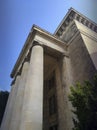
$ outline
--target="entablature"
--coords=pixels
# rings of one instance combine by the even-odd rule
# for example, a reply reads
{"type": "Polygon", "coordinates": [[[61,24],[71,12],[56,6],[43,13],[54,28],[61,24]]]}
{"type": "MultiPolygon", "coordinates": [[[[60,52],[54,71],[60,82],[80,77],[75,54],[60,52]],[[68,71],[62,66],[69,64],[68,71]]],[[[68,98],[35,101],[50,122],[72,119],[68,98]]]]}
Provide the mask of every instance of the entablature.
{"type": "Polygon", "coordinates": [[[34,41],[38,42],[40,45],[44,47],[44,51],[47,51],[47,53],[51,53],[53,56],[55,53],[56,58],[58,55],[58,58],[61,54],[66,53],[67,56],[67,44],[59,39],[55,36],[40,28],[38,26],[34,25],[31,30],[29,34],[22,50],[19,56],[13,69],[11,73],[11,76],[12,78],[15,77],[21,68],[22,65],[25,60],[25,58],[27,59],[28,54],[29,56],[30,49],[33,45],[34,41]]]}
{"type": "Polygon", "coordinates": [[[70,24],[73,20],[77,20],[78,22],[83,24],[85,26],[89,28],[93,31],[97,33],[97,24],[88,18],[77,11],[75,9],[71,8],[70,8],[66,15],[63,19],[62,21],[56,30],[54,34],[56,36],[60,38],[61,38],[63,34],[66,30],[70,24]]]}

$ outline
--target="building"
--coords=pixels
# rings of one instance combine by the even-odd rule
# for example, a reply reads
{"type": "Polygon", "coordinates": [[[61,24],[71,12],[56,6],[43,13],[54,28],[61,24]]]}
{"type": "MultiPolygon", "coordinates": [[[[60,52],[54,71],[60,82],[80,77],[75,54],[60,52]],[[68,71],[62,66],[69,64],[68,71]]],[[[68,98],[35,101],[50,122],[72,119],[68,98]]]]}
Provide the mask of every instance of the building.
{"type": "Polygon", "coordinates": [[[46,31],[34,25],[31,30],[29,34],[22,50],[12,71],[11,76],[13,78],[11,91],[7,105],[5,113],[1,127],[1,130],[71,130],[73,126],[72,119],[72,113],[71,111],[72,107],[68,99],[69,90],[70,86],[74,84],[78,81],[82,82],[87,79],[90,81],[96,72],[97,68],[97,24],[92,21],[72,8],[67,12],[67,13],[53,35],[46,31]]]}

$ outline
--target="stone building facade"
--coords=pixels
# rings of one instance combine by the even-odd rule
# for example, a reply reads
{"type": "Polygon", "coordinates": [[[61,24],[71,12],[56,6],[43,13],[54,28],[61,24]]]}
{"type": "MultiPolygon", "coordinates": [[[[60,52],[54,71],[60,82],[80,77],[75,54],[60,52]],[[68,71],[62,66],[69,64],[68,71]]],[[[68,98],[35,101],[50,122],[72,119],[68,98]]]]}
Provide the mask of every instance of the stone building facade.
{"type": "Polygon", "coordinates": [[[22,50],[12,71],[11,76],[13,80],[11,84],[11,90],[6,109],[2,123],[1,130],[71,130],[73,126],[71,109],[72,109],[71,103],[68,100],[68,95],[70,92],[70,86],[75,84],[78,80],[82,83],[85,80],[91,80],[96,72],[97,68],[97,24],[92,21],[72,8],[70,8],[66,15],[58,27],[53,35],[46,31],[34,25],[31,30],[24,45],[22,50]]]}

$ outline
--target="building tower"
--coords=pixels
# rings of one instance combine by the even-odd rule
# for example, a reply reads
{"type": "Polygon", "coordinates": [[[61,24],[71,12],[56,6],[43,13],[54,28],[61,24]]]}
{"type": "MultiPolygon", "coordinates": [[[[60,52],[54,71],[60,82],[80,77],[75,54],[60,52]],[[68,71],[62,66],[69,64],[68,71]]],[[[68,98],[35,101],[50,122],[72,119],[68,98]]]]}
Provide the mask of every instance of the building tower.
{"type": "Polygon", "coordinates": [[[97,24],[92,21],[72,8],[70,8],[66,15],[58,27],[53,35],[46,31],[34,25],[31,30],[24,45],[22,50],[12,71],[11,76],[13,80],[11,84],[11,90],[6,109],[2,123],[1,130],[71,130],[73,126],[72,117],[72,113],[71,111],[72,107],[68,99],[68,95],[70,91],[69,89],[71,85],[73,85],[78,81],[82,82],[87,79],[91,80],[94,75],[97,71],[97,24]]]}

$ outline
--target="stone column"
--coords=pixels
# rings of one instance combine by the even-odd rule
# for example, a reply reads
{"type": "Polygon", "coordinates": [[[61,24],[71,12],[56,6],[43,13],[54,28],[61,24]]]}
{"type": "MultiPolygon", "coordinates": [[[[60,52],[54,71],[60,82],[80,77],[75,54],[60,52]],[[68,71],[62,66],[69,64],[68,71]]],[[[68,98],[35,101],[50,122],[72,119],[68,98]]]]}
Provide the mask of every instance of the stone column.
{"type": "Polygon", "coordinates": [[[11,118],[12,118],[12,114],[13,110],[16,97],[18,86],[20,78],[19,74],[16,78],[15,82],[12,86],[10,94],[8,100],[5,112],[3,120],[1,125],[1,129],[0,130],[11,130],[9,129],[11,118]]]}
{"type": "Polygon", "coordinates": [[[18,130],[19,128],[21,116],[23,101],[24,97],[24,93],[25,85],[27,77],[27,73],[29,64],[28,62],[24,62],[22,69],[21,76],[18,88],[16,97],[15,101],[14,108],[12,115],[12,117],[10,125],[10,130],[18,130]]]}
{"type": "Polygon", "coordinates": [[[30,60],[29,70],[28,71],[27,80],[25,88],[24,99],[22,111],[22,117],[21,121],[22,121],[20,125],[20,129],[18,130],[42,130],[42,127],[43,123],[42,125],[43,115],[43,47],[36,42],[34,42],[34,44],[32,48],[30,60]]]}

